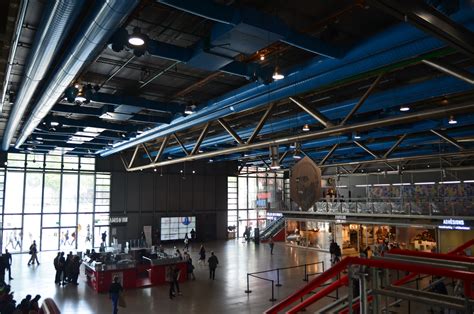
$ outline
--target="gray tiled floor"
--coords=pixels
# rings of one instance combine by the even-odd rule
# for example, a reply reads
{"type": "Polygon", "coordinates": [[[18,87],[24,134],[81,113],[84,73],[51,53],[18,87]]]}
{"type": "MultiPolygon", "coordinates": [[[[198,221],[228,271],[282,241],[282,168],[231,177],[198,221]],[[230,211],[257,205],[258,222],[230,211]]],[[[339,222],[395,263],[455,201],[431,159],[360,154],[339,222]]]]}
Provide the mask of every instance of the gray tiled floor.
{"type": "MultiPolygon", "coordinates": [[[[168,299],[168,285],[141,289],[127,290],[125,295],[128,305],[127,309],[121,309],[119,313],[261,313],[273,304],[269,301],[271,292],[270,283],[266,281],[254,279],[250,281],[252,293],[248,295],[244,293],[246,286],[246,273],[273,268],[291,266],[325,260],[327,266],[329,254],[308,250],[288,247],[279,243],[275,246],[274,255],[270,255],[268,245],[262,244],[257,246],[252,243],[248,244],[235,240],[205,243],[208,253],[213,249],[220,263],[216,273],[216,280],[211,282],[208,278],[208,271],[207,266],[196,265],[197,258],[198,244],[191,248],[191,252],[196,268],[197,281],[189,281],[180,285],[183,295],[172,300],[168,299]]],[[[111,313],[110,302],[106,294],[97,294],[85,284],[85,279],[82,272],[79,286],[58,287],[54,283],[54,270],[52,262],[55,252],[40,253],[40,266],[26,266],[29,255],[14,255],[12,289],[18,302],[27,294],[40,294],[44,297],[52,297],[57,303],[63,313],[111,313]]],[[[281,276],[282,287],[275,289],[275,297],[279,300],[306,283],[302,280],[305,272],[301,269],[282,271],[281,276]]],[[[313,266],[308,272],[320,271],[313,266]]],[[[266,276],[271,279],[276,279],[276,274],[266,276]]]]}

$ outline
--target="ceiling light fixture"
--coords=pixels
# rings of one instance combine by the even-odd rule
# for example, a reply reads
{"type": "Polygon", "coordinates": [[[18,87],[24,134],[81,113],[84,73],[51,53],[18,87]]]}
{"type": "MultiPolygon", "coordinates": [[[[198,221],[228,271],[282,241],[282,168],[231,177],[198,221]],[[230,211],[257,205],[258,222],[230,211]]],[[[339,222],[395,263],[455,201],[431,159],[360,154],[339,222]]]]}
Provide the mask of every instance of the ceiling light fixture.
{"type": "Polygon", "coordinates": [[[353,132],[353,138],[356,139],[361,139],[360,133],[359,135],[357,132],[353,132]]]}
{"type": "Polygon", "coordinates": [[[185,108],[185,109],[184,113],[188,115],[190,115],[194,113],[195,113],[195,106],[193,105],[187,105],[185,108]]]}
{"type": "Polygon", "coordinates": [[[310,131],[309,125],[308,124],[304,124],[303,129],[302,127],[302,131],[306,132],[310,131]]]}
{"type": "Polygon", "coordinates": [[[400,111],[405,112],[410,110],[410,107],[407,105],[403,105],[400,107],[400,111]]]}
{"type": "Polygon", "coordinates": [[[51,121],[50,124],[50,126],[55,127],[59,125],[59,122],[53,121],[51,121]]]}
{"type": "Polygon", "coordinates": [[[145,38],[143,34],[142,35],[141,30],[139,27],[135,27],[133,30],[132,34],[130,35],[128,39],[128,43],[133,46],[143,46],[145,43],[145,38]]]}
{"type": "Polygon", "coordinates": [[[265,60],[265,55],[261,54],[260,56],[260,60],[263,61],[265,60]]]}
{"type": "Polygon", "coordinates": [[[451,115],[449,119],[448,123],[452,125],[457,124],[457,120],[454,118],[455,117],[451,115]]]}
{"type": "Polygon", "coordinates": [[[275,69],[274,74],[273,72],[272,78],[275,80],[279,80],[284,79],[285,76],[280,72],[279,66],[276,66],[275,69]]]}

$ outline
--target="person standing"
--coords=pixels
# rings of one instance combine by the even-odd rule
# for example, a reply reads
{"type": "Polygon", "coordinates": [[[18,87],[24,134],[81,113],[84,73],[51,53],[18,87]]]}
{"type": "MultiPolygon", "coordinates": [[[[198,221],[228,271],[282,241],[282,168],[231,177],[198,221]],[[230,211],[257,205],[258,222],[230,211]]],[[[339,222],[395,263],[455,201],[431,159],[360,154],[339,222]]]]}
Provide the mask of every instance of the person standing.
{"type": "Polygon", "coordinates": [[[184,239],[184,249],[187,251],[189,247],[189,239],[187,235],[187,232],[186,235],[184,239]]]}
{"type": "Polygon", "coordinates": [[[29,249],[29,253],[31,256],[31,257],[28,263],[28,267],[31,264],[35,265],[35,260],[37,264],[40,265],[40,263],[37,256],[37,248],[36,241],[34,240],[29,249]]]}
{"type": "Polygon", "coordinates": [[[211,252],[211,255],[209,259],[208,258],[208,262],[210,273],[210,279],[214,280],[215,278],[215,271],[218,264],[219,263],[217,258],[214,254],[214,252],[211,252]]]}
{"type": "Polygon", "coordinates": [[[199,253],[200,258],[199,259],[199,263],[201,264],[205,264],[206,253],[205,249],[203,245],[201,245],[199,253]]]}
{"type": "Polygon", "coordinates": [[[195,268],[193,264],[192,265],[192,260],[191,256],[187,253],[185,253],[186,259],[186,263],[188,278],[192,278],[192,280],[195,280],[194,269],[195,268]]]}
{"type": "Polygon", "coordinates": [[[193,228],[190,232],[192,242],[193,241],[196,239],[196,233],[194,229],[193,228]]]}
{"type": "Polygon", "coordinates": [[[79,258],[79,256],[75,255],[72,258],[71,265],[70,282],[75,285],[79,285],[78,281],[78,277],[80,272],[80,266],[81,262],[79,258]]]}
{"type": "Polygon", "coordinates": [[[60,254],[58,266],[60,275],[59,276],[60,285],[65,285],[65,280],[66,275],[65,274],[66,260],[64,256],[64,252],[61,252],[60,254]]]}
{"type": "Polygon", "coordinates": [[[272,255],[273,255],[274,243],[273,239],[270,237],[269,243],[271,254],[272,255]]]}
{"type": "Polygon", "coordinates": [[[61,252],[58,252],[56,257],[55,257],[53,261],[54,267],[56,271],[55,280],[55,284],[60,284],[61,282],[61,275],[60,264],[61,252]]]}
{"type": "Polygon", "coordinates": [[[102,240],[102,242],[104,245],[105,248],[106,244],[107,231],[104,231],[101,236],[102,240]]]}
{"type": "Polygon", "coordinates": [[[117,277],[118,276],[114,277],[113,282],[110,287],[109,290],[109,297],[112,301],[113,310],[112,314],[117,314],[118,312],[118,302],[120,295],[120,294],[123,290],[123,288],[119,282],[119,278],[117,277]]]}
{"type": "Polygon", "coordinates": [[[11,272],[12,256],[6,248],[5,253],[3,256],[5,265],[8,272],[9,278],[9,280],[11,280],[13,279],[11,275],[11,272]]]}

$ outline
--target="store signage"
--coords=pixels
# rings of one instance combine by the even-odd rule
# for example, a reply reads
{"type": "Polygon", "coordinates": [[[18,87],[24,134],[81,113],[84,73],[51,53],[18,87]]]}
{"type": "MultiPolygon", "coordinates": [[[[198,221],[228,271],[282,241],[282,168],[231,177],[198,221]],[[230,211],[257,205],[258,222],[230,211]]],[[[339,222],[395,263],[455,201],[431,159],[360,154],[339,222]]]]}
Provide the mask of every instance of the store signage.
{"type": "Polygon", "coordinates": [[[335,222],[338,223],[342,223],[346,222],[346,216],[344,215],[335,215],[335,222]]]}
{"type": "Polygon", "coordinates": [[[439,225],[440,230],[441,229],[454,230],[471,230],[471,228],[470,227],[465,225],[465,221],[460,219],[444,219],[442,225],[439,225]]]}
{"type": "Polygon", "coordinates": [[[119,217],[110,217],[109,220],[110,224],[124,224],[128,223],[128,217],[126,216],[123,216],[119,217]]]}

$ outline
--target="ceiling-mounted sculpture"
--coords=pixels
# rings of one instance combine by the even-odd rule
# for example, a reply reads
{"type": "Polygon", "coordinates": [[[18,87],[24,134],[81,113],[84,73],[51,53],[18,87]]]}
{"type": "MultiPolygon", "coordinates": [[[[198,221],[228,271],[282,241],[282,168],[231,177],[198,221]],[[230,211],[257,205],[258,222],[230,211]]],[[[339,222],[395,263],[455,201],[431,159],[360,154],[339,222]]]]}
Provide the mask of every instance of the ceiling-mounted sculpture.
{"type": "Polygon", "coordinates": [[[302,210],[306,211],[313,206],[315,202],[319,200],[321,193],[321,171],[317,165],[308,156],[299,161],[296,165],[292,167],[290,178],[290,198],[299,205],[302,210]]]}

